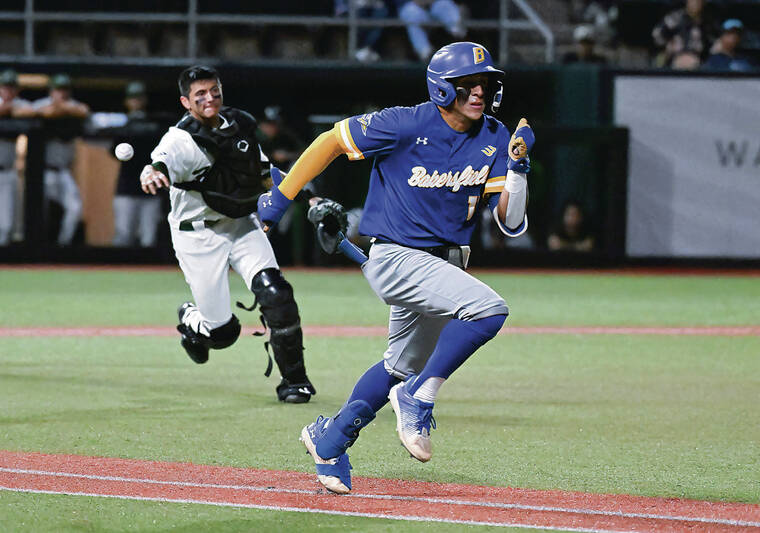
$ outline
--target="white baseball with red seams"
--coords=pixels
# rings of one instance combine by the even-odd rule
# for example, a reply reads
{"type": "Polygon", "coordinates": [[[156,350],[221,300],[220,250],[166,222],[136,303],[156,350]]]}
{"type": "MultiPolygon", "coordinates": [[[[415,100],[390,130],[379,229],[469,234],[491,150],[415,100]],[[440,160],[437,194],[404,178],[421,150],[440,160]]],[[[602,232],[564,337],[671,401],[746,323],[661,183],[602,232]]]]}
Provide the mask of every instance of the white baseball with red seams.
{"type": "Polygon", "coordinates": [[[134,150],[131,144],[127,143],[120,143],[115,147],[114,152],[117,159],[121,161],[127,161],[131,159],[134,154],[134,150]]]}

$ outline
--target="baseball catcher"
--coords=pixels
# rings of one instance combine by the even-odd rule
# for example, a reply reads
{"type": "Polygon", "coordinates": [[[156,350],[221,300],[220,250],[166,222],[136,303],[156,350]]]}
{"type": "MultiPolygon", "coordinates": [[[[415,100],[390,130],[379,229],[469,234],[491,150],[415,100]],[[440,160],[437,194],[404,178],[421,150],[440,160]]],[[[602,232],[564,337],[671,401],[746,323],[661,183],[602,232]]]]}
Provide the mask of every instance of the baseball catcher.
{"type": "Polygon", "coordinates": [[[151,154],[152,163],[144,168],[140,178],[143,191],[153,195],[160,189],[169,189],[171,208],[168,218],[176,257],[193,294],[194,302],[186,302],[178,308],[180,343],[194,363],[203,364],[209,359],[209,350],[230,347],[238,338],[242,329],[239,320],[231,311],[228,273],[230,266],[239,274],[253,293],[270,334],[269,342],[282,378],[276,389],[278,400],[289,403],[307,403],[316,391],[306,374],[299,312],[292,288],[279,269],[273,250],[254,213],[259,195],[267,189],[261,182],[270,176],[276,185],[280,180],[280,173],[261,150],[255,136],[256,120],[243,110],[222,106],[222,84],[215,69],[193,65],[179,76],[180,102],[187,112],[177,125],[169,129],[151,154]]]}

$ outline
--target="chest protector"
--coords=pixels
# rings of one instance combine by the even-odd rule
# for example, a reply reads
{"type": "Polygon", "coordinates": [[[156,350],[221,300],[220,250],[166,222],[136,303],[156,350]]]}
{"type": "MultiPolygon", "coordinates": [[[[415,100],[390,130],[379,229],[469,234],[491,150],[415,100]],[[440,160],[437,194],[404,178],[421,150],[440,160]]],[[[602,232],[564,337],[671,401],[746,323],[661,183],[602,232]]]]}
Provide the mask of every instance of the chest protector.
{"type": "Polygon", "coordinates": [[[200,191],[207,206],[231,218],[245,217],[256,211],[258,196],[267,190],[262,172],[268,173],[268,168],[263,170],[258,142],[255,134],[257,125],[255,119],[244,111],[224,106],[220,112],[228,121],[229,127],[219,130],[214,130],[203,125],[189,114],[182,118],[176,126],[190,133],[195,143],[210,154],[214,161],[213,165],[199,174],[194,181],[176,183],[172,186],[186,190],[200,191]]]}

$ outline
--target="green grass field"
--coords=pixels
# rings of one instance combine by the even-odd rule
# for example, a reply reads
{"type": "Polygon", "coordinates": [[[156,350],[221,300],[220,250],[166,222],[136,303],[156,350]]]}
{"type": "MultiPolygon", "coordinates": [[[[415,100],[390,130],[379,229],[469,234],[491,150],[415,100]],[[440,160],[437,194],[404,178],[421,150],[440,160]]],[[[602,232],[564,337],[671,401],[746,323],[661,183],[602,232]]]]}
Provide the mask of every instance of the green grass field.
{"type": "MultiPolygon", "coordinates": [[[[470,359],[441,390],[435,412],[439,427],[433,434],[435,456],[428,465],[412,461],[397,442],[393,412],[384,408],[350,452],[355,475],[418,480],[760,503],[760,337],[533,334],[498,336],[470,359]]],[[[226,351],[213,352],[208,365],[194,365],[179,347],[178,337],[0,337],[0,449],[120,457],[312,472],[313,465],[298,441],[299,429],[320,414],[332,414],[344,401],[358,376],[383,355],[384,338],[305,338],[308,371],[319,392],[309,405],[280,405],[273,394],[277,379],[263,377],[266,360],[262,339],[247,335],[226,351]]],[[[511,310],[508,326],[755,326],[760,324],[760,278],[724,276],[651,276],[603,274],[475,273],[505,297],[511,310]]],[[[191,298],[179,270],[0,270],[0,327],[174,325],[176,305],[191,298]]],[[[0,492],[0,522],[2,531],[388,531],[401,525],[396,521],[226,508],[0,492]]],[[[295,289],[304,325],[385,325],[388,312],[357,271],[285,271],[295,289]]],[[[403,525],[406,531],[456,531],[463,526],[416,523],[403,525]]],[[[249,303],[253,300],[236,276],[232,278],[233,297],[249,303]]],[[[238,312],[244,325],[257,326],[259,313],[238,312]]]]}

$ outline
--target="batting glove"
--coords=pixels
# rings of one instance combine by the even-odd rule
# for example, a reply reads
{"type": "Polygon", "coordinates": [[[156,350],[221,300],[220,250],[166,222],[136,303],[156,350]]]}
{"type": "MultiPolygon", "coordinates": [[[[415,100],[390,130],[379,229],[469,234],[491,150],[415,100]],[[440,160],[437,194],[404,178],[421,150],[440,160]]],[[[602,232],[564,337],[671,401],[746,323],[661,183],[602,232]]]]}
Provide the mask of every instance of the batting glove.
{"type": "Polygon", "coordinates": [[[260,220],[270,227],[276,225],[282,217],[292,202],[292,200],[283,195],[279,188],[275,186],[268,192],[260,195],[257,202],[258,208],[258,213],[260,220]]]}
{"type": "Polygon", "coordinates": [[[509,158],[507,169],[524,174],[530,171],[530,160],[528,154],[535,142],[535,137],[533,131],[524,117],[519,122],[515,131],[511,137],[508,147],[509,158]]]}

